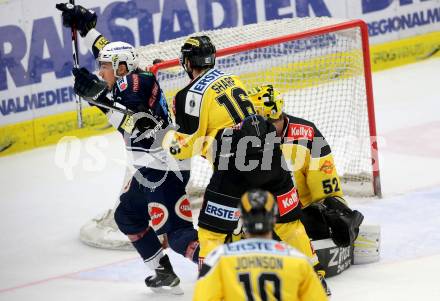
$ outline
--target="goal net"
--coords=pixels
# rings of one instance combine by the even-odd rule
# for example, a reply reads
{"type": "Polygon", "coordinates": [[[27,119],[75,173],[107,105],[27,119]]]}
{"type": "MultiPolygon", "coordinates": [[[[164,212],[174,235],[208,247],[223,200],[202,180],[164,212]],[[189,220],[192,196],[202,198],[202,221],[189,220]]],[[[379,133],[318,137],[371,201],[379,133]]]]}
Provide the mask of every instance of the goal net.
{"type": "MultiPolygon", "coordinates": [[[[331,146],[338,172],[343,182],[343,190],[345,194],[360,196],[380,195],[380,187],[371,79],[367,30],[366,24],[361,21],[351,21],[326,18],[294,18],[266,22],[233,28],[203,32],[211,38],[217,49],[216,67],[226,72],[237,74],[248,88],[264,84],[271,84],[283,94],[285,112],[314,122],[326,138],[331,146]]],[[[187,37],[138,48],[141,60],[140,67],[144,69],[149,68],[155,59],[161,59],[166,61],[150,68],[155,73],[168,101],[172,100],[177,91],[189,83],[189,79],[178,61],[181,47],[187,37]]],[[[80,238],[85,243],[97,247],[115,249],[131,249],[131,244],[118,230],[113,221],[113,212],[109,211],[85,224],[81,229],[80,238]]],[[[199,196],[208,184],[212,172],[210,164],[204,158],[196,157],[193,161],[188,192],[199,196]]]]}
{"type": "MultiPolygon", "coordinates": [[[[372,90],[367,27],[363,21],[357,20],[351,21],[329,18],[290,18],[232,28],[202,32],[210,37],[217,50],[216,68],[239,76],[248,88],[270,83],[284,95],[284,112],[313,121],[332,147],[336,167],[343,183],[343,189],[346,194],[358,196],[380,195],[380,187],[372,90]]],[[[178,60],[180,49],[187,37],[183,37],[173,40],[138,48],[141,68],[151,66],[154,60],[159,58],[166,61],[152,67],[168,100],[172,100],[177,91],[189,83],[189,79],[178,60]]],[[[189,192],[203,192],[209,181],[212,172],[210,164],[204,158],[198,157],[193,160],[189,192]]]]}

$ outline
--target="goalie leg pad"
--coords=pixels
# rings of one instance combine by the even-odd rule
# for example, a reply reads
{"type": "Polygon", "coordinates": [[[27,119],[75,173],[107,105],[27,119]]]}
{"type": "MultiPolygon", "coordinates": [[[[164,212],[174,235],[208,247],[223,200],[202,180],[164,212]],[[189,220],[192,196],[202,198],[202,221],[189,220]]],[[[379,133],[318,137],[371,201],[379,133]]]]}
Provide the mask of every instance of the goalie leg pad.
{"type": "MultiPolygon", "coordinates": [[[[118,197],[115,204],[112,209],[110,209],[92,219],[82,226],[80,230],[80,237],[81,241],[88,245],[99,248],[121,250],[133,250],[133,246],[126,236],[120,231],[114,219],[114,213],[120,202],[119,197],[118,197]]],[[[128,189],[133,173],[129,167],[127,166],[123,183],[125,184],[121,188],[120,194],[124,193],[126,189],[128,189]]]]}
{"type": "MultiPolygon", "coordinates": [[[[81,241],[88,245],[95,247],[108,249],[123,250],[133,250],[133,246],[126,236],[121,232],[115,222],[114,217],[114,209],[109,209],[102,214],[94,218],[82,226],[80,230],[80,237],[81,241]]],[[[118,202],[119,205],[119,199],[118,202]]]]}
{"type": "Polygon", "coordinates": [[[350,267],[352,262],[353,256],[353,247],[350,246],[346,247],[337,247],[331,238],[325,239],[312,241],[312,244],[318,257],[321,267],[325,272],[326,278],[331,277],[337,275],[341,273],[350,267]]]}
{"type": "Polygon", "coordinates": [[[380,260],[380,254],[381,230],[379,225],[361,225],[359,229],[359,234],[357,238],[354,243],[354,253],[353,264],[362,264],[376,262],[380,260]]]}

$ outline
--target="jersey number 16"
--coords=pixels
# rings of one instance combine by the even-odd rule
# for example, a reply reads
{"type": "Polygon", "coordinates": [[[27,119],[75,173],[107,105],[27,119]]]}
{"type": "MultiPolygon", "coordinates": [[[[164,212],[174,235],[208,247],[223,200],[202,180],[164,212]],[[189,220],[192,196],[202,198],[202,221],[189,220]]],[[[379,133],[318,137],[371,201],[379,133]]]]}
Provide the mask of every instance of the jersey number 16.
{"type": "Polygon", "coordinates": [[[241,113],[241,115],[245,118],[251,115],[255,114],[255,111],[251,102],[250,102],[246,93],[244,90],[238,87],[235,87],[231,89],[232,100],[226,93],[222,94],[216,98],[217,102],[221,105],[225,107],[235,124],[240,123],[243,119],[237,109],[237,105],[241,113]],[[233,104],[234,101],[236,105],[233,104]]]}

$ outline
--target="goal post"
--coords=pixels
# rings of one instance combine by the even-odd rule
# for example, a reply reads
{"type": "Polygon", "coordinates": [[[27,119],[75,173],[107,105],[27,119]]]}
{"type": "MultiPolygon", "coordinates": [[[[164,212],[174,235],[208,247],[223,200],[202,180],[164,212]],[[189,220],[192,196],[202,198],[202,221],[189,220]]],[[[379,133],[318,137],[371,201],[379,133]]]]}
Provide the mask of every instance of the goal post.
{"type": "MultiPolygon", "coordinates": [[[[231,28],[202,32],[210,37],[217,49],[216,60],[216,68],[226,72],[238,75],[248,88],[264,84],[271,84],[283,94],[285,112],[314,122],[329,142],[335,159],[335,164],[343,182],[343,189],[346,194],[358,196],[381,196],[378,154],[367,25],[362,20],[346,20],[318,17],[316,18],[294,18],[277,20],[231,28]]],[[[176,92],[190,82],[178,59],[181,47],[187,36],[173,40],[138,48],[141,60],[141,67],[151,66],[150,70],[155,74],[169,102],[176,92]],[[165,61],[151,67],[153,60],[159,58],[165,61]]],[[[192,191],[203,191],[210,178],[210,165],[201,158],[195,158],[191,174],[190,186],[192,191]]]]}

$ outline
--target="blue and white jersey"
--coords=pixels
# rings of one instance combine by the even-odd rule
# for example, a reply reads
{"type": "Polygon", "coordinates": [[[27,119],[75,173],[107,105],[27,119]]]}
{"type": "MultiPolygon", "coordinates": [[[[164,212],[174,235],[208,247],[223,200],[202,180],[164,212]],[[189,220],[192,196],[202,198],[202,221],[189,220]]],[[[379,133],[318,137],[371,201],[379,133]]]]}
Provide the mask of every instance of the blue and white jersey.
{"type": "MultiPolygon", "coordinates": [[[[109,94],[114,106],[133,112],[130,116],[119,112],[104,110],[111,124],[123,135],[127,151],[128,149],[129,159],[135,168],[146,167],[163,170],[190,170],[190,160],[179,161],[173,158],[165,152],[161,146],[162,137],[169,128],[173,126],[165,97],[156,78],[153,73],[147,71],[137,70],[125,76],[118,78],[109,94]]],[[[92,29],[87,35],[85,39],[91,48],[96,59],[100,51],[108,42],[98,31],[92,29]]]]}

